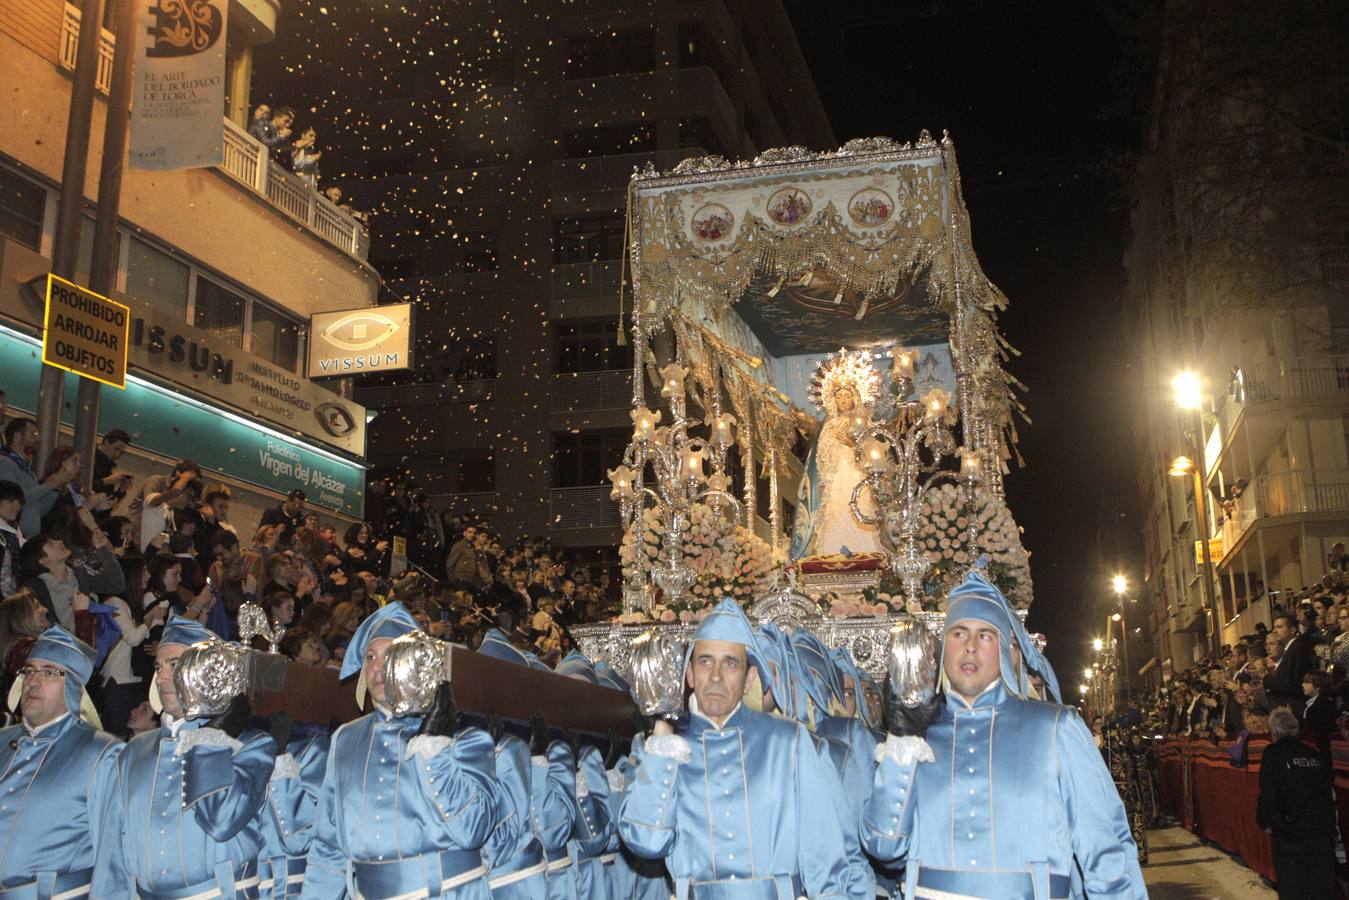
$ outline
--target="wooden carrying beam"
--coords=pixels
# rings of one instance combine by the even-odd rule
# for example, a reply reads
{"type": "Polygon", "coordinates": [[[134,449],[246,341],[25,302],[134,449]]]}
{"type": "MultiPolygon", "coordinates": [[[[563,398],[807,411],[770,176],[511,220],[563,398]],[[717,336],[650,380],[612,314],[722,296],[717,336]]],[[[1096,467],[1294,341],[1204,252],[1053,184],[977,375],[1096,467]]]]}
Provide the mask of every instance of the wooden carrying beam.
{"type": "MultiPolygon", "coordinates": [[[[524,722],[535,712],[541,712],[550,727],[602,735],[611,730],[624,737],[633,734],[634,705],[626,693],[490,657],[456,646],[451,652],[452,689],[455,702],[460,711],[524,722]]],[[[362,714],[355,701],[355,678],[341,683],[336,670],[297,663],[275,654],[252,651],[253,664],[250,698],[254,712],[263,716],[285,711],[298,721],[328,723],[349,721],[362,714]]]]}

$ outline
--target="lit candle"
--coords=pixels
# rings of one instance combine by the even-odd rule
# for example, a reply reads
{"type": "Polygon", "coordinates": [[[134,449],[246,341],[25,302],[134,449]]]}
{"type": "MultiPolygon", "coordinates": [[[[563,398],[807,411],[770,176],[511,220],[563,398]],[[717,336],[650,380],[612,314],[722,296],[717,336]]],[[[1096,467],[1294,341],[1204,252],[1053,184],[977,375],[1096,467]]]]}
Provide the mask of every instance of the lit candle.
{"type": "Polygon", "coordinates": [[[726,475],[720,472],[715,472],[707,477],[706,482],[709,490],[726,492],[731,487],[731,479],[726,475]]]}
{"type": "Polygon", "coordinates": [[[912,380],[914,373],[914,352],[909,350],[901,349],[893,352],[892,377],[898,381],[907,381],[912,380]]]}
{"type": "Polygon", "coordinates": [[[928,415],[935,418],[941,415],[945,410],[950,400],[950,393],[941,388],[935,386],[923,396],[923,403],[928,415]]]}
{"type": "Polygon", "coordinates": [[[959,451],[961,458],[961,476],[967,479],[974,479],[978,478],[981,468],[981,463],[978,451],[964,448],[959,451]]]}
{"type": "Polygon", "coordinates": [[[681,457],[680,470],[683,477],[701,481],[705,479],[704,468],[704,450],[691,445],[682,450],[681,457]]]}
{"type": "Polygon", "coordinates": [[[613,486],[610,498],[616,501],[629,500],[634,496],[633,480],[634,476],[634,470],[627,466],[621,465],[607,472],[608,476],[613,486]]]}
{"type": "Polygon", "coordinates": [[[662,381],[661,395],[668,399],[683,398],[685,390],[684,380],[689,370],[677,363],[671,363],[660,370],[662,381]]]}
{"type": "Polygon", "coordinates": [[[866,471],[879,473],[884,471],[890,466],[890,457],[887,446],[881,441],[873,437],[863,442],[861,446],[862,462],[863,467],[866,471]]]}
{"type": "Polygon", "coordinates": [[[660,420],[662,413],[658,410],[652,410],[642,407],[630,411],[630,417],[634,424],[634,439],[640,442],[649,440],[656,425],[660,420]]]}
{"type": "Polygon", "coordinates": [[[708,417],[705,422],[709,427],[713,442],[719,447],[729,446],[734,441],[734,431],[736,420],[734,416],[728,413],[708,417]]]}

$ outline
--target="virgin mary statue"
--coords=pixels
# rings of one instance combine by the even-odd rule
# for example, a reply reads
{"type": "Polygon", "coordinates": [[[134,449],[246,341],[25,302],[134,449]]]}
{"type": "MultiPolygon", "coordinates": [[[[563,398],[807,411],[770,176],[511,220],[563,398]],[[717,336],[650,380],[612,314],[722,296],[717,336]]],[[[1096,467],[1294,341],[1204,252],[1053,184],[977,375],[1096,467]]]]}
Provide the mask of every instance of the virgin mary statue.
{"type": "MultiPolygon", "coordinates": [[[[877,398],[880,378],[866,353],[846,352],[823,361],[812,378],[811,399],[825,416],[806,461],[798,493],[790,554],[793,559],[836,555],[883,552],[878,528],[860,522],[850,507],[853,491],[865,476],[856,462],[852,435],[855,416],[863,414],[877,398]]],[[[870,491],[862,491],[857,505],[869,515],[873,512],[870,491]]]]}

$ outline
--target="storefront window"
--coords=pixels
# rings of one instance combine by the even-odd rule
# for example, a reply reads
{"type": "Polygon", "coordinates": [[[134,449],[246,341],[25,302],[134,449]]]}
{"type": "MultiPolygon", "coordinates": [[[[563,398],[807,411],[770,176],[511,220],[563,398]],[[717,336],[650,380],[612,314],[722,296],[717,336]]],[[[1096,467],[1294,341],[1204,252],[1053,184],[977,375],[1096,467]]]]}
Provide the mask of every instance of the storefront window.
{"type": "Polygon", "coordinates": [[[138,238],[132,237],[128,255],[126,282],[126,294],[134,300],[148,305],[179,322],[186,322],[189,278],[189,267],[138,238]]]}
{"type": "Polygon", "coordinates": [[[40,248],[46,193],[43,188],[6,170],[0,170],[0,235],[16,241],[37,252],[40,248]]]}
{"type": "Polygon", "coordinates": [[[299,325],[266,307],[254,302],[252,313],[252,325],[250,333],[250,349],[252,353],[290,371],[295,371],[299,350],[299,325]]]}
{"type": "Polygon", "coordinates": [[[198,275],[194,307],[194,325],[233,346],[242,347],[243,339],[245,304],[244,298],[205,277],[198,275]]]}

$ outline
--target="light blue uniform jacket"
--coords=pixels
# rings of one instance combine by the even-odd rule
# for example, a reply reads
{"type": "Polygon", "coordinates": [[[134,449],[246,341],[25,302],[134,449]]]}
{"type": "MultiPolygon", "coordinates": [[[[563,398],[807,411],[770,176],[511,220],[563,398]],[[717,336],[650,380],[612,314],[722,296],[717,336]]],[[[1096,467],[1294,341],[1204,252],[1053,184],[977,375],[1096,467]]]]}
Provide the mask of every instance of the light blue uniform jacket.
{"type": "Polygon", "coordinates": [[[417,737],[423,716],[392,717],[379,710],[341,726],[333,736],[308,859],[302,897],[324,900],[346,896],[385,898],[425,890],[430,896],[490,900],[481,853],[506,804],[495,777],[495,752],[490,735],[477,728],[467,728],[453,737],[417,737]]]}
{"type": "Polygon", "coordinates": [[[827,793],[841,791],[832,762],[804,725],[738,706],[720,729],[695,710],[687,734],[648,738],[636,776],[625,795],[619,827],[624,844],[636,854],[651,859],[664,858],[678,897],[712,897],[722,900],[786,900],[806,894],[812,897],[841,897],[847,892],[849,875],[844,836],[827,793]]]}
{"type": "MultiPolygon", "coordinates": [[[[77,717],[69,714],[33,735],[22,724],[0,729],[0,886],[5,896],[44,897],[89,885],[95,872],[112,874],[107,855],[121,849],[102,840],[116,780],[115,765],[123,744],[112,736],[96,731],[77,717]]],[[[104,877],[95,881],[93,896],[114,896],[123,886],[104,877]]]]}
{"type": "Polygon", "coordinates": [[[256,897],[256,862],[262,850],[261,812],[275,760],[275,743],[268,734],[254,730],[244,731],[236,742],[215,728],[204,728],[205,718],[170,724],[166,715],[164,726],[131,739],[119,758],[117,794],[108,822],[120,844],[115,876],[147,900],[166,900],[219,890],[224,898],[256,897]]]}
{"type": "Polygon", "coordinates": [[[495,773],[507,804],[483,851],[484,864],[490,868],[489,883],[494,900],[544,900],[547,893],[545,870],[546,866],[541,844],[535,835],[531,815],[531,788],[532,768],[528,746],[522,739],[510,734],[502,734],[495,747],[495,773]]]}
{"type": "Polygon", "coordinates": [[[262,819],[263,851],[258,862],[262,885],[261,896],[273,900],[299,896],[302,888],[306,859],[313,835],[313,824],[325,772],[330,740],[327,734],[317,734],[288,742],[285,754],[279,755],[268,786],[262,819]]]}
{"type": "Polygon", "coordinates": [[[663,861],[646,859],[635,855],[622,844],[617,827],[621,814],[622,804],[629,785],[635,776],[642,753],[643,736],[639,734],[633,738],[631,754],[621,759],[608,773],[610,788],[608,800],[611,820],[616,826],[608,849],[615,859],[609,867],[610,897],[614,900],[668,900],[670,892],[663,861]]]}
{"type": "MultiPolygon", "coordinates": [[[[608,893],[608,878],[605,868],[604,858],[615,830],[611,822],[607,801],[609,792],[608,780],[599,751],[594,746],[584,746],[581,751],[577,767],[576,818],[573,833],[576,863],[577,892],[579,900],[606,900],[608,893]]],[[[561,758],[568,762],[572,756],[570,746],[555,744],[561,758]]]]}
{"type": "Polygon", "coordinates": [[[1014,697],[999,680],[970,704],[948,690],[946,706],[925,735],[936,761],[901,764],[893,758],[883,759],[877,770],[873,793],[865,809],[863,827],[864,848],[881,863],[905,867],[906,896],[936,891],[1005,900],[1083,896],[1073,881],[1074,860],[1081,868],[1087,897],[1143,898],[1147,895],[1123,806],[1089,732],[1071,708],[1014,697]]]}

